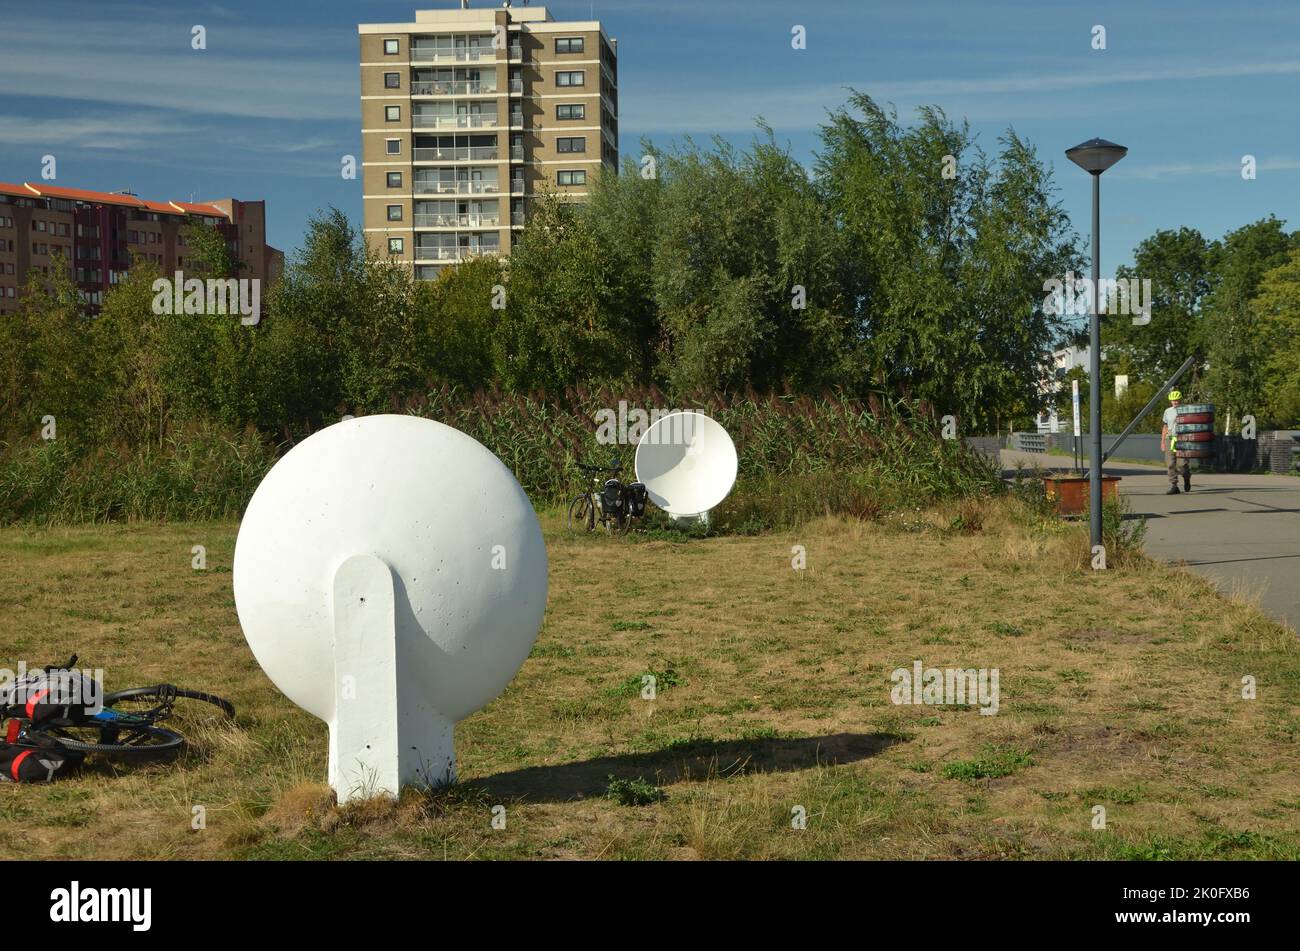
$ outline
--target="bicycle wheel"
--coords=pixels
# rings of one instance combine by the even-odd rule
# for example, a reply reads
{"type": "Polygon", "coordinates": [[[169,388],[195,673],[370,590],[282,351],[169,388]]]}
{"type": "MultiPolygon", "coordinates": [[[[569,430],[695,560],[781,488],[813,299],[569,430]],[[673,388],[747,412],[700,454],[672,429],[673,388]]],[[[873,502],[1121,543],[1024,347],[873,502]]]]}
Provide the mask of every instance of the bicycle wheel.
{"type": "Polygon", "coordinates": [[[595,507],[590,493],[585,493],[575,498],[569,507],[566,523],[569,531],[574,534],[580,529],[589,533],[594,531],[595,519],[595,507]]]}
{"type": "Polygon", "coordinates": [[[170,707],[174,700],[182,698],[206,703],[216,706],[229,718],[235,717],[235,709],[232,703],[216,695],[180,688],[167,684],[161,684],[146,687],[130,688],[108,694],[104,697],[103,705],[121,713],[138,715],[143,717],[156,712],[161,707],[170,707]]]}
{"type": "Polygon", "coordinates": [[[177,755],[185,744],[181,735],[161,727],[147,725],[117,726],[106,727],[94,724],[80,726],[54,728],[40,732],[70,750],[136,760],[166,758],[177,755]]]}

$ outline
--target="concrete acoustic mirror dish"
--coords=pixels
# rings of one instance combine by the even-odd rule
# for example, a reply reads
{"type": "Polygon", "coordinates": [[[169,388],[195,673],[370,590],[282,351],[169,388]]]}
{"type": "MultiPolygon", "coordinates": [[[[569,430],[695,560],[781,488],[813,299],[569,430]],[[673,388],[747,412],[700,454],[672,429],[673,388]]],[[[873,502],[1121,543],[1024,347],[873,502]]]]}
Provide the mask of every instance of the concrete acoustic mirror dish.
{"type": "Polygon", "coordinates": [[[405,784],[441,785],[455,779],[454,724],[497,697],[523,664],[540,629],[547,596],[547,558],[539,523],[528,498],[508,468],[479,442],[449,426],[414,416],[380,415],[346,420],[311,435],[279,460],[256,489],[239,528],[233,564],[233,585],[238,615],[248,644],[263,669],[284,695],[329,725],[329,781],[341,802],[381,794],[396,795],[405,784]]]}
{"type": "Polygon", "coordinates": [[[648,496],[654,504],[679,521],[707,521],[709,511],[723,501],[734,486],[738,468],[738,459],[734,444],[725,429],[711,417],[696,411],[678,411],[662,416],[647,429],[638,444],[635,455],[636,478],[646,486],[648,496]]]}

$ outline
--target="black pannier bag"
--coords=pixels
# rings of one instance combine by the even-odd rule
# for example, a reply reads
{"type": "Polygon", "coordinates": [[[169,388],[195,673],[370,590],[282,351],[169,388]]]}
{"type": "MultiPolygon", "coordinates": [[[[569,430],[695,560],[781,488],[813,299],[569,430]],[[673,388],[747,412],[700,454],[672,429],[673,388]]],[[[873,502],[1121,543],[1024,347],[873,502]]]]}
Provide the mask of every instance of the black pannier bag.
{"type": "Polygon", "coordinates": [[[29,734],[16,743],[0,741],[0,782],[27,783],[44,783],[66,774],[80,765],[84,758],[84,753],[66,748],[52,738],[29,734]]]}
{"type": "Polygon", "coordinates": [[[628,485],[629,513],[635,517],[643,517],[646,505],[647,491],[645,485],[639,482],[635,482],[628,485]]]}
{"type": "Polygon", "coordinates": [[[54,726],[72,726],[86,723],[100,709],[102,694],[97,683],[80,672],[54,667],[30,673],[23,677],[0,686],[0,718],[12,717],[29,721],[34,729],[54,726]]]}
{"type": "Polygon", "coordinates": [[[605,482],[602,491],[602,509],[606,514],[615,515],[621,513],[623,506],[623,486],[618,480],[612,479],[605,482]]]}

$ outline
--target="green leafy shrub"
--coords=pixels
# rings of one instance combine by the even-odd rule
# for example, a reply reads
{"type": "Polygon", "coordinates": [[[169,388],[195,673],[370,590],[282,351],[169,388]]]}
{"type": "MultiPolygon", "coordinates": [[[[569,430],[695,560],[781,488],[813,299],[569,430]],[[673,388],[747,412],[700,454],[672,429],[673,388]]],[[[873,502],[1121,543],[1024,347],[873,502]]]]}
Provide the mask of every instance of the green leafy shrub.
{"type": "Polygon", "coordinates": [[[630,780],[620,780],[609,774],[606,798],[625,806],[643,806],[664,800],[668,797],[664,790],[641,777],[630,780]]]}
{"type": "Polygon", "coordinates": [[[166,436],[161,445],[136,448],[103,447],[86,450],[61,440],[0,446],[0,523],[29,522],[48,524],[134,520],[205,520],[237,517],[275,460],[275,452],[250,431],[234,432],[212,424],[191,424],[166,436]]]}

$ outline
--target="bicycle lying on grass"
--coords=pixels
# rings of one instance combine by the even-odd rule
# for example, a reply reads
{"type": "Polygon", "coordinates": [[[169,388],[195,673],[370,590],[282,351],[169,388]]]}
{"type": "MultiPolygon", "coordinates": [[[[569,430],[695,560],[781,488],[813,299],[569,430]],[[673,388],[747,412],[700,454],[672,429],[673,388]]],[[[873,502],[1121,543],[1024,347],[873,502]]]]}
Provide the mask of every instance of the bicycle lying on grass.
{"type": "Polygon", "coordinates": [[[644,484],[637,482],[625,484],[618,479],[621,469],[620,459],[614,458],[608,467],[577,463],[578,470],[591,475],[591,485],[571,502],[568,510],[566,522],[569,531],[574,534],[580,529],[588,533],[593,532],[598,521],[607,533],[625,534],[630,530],[632,519],[642,517],[645,511],[646,491],[644,484]],[[610,478],[602,479],[602,474],[608,474],[610,478]]]}
{"type": "Polygon", "coordinates": [[[89,677],[73,669],[77,659],[75,654],[66,665],[53,665],[0,687],[0,723],[8,722],[0,742],[0,781],[30,782],[46,781],[80,763],[88,753],[134,762],[170,759],[179,754],[185,743],[183,735],[157,724],[172,718],[177,700],[190,700],[215,706],[227,720],[235,717],[234,705],[215,695],[164,684],[124,689],[98,697],[100,688],[89,677]]]}

